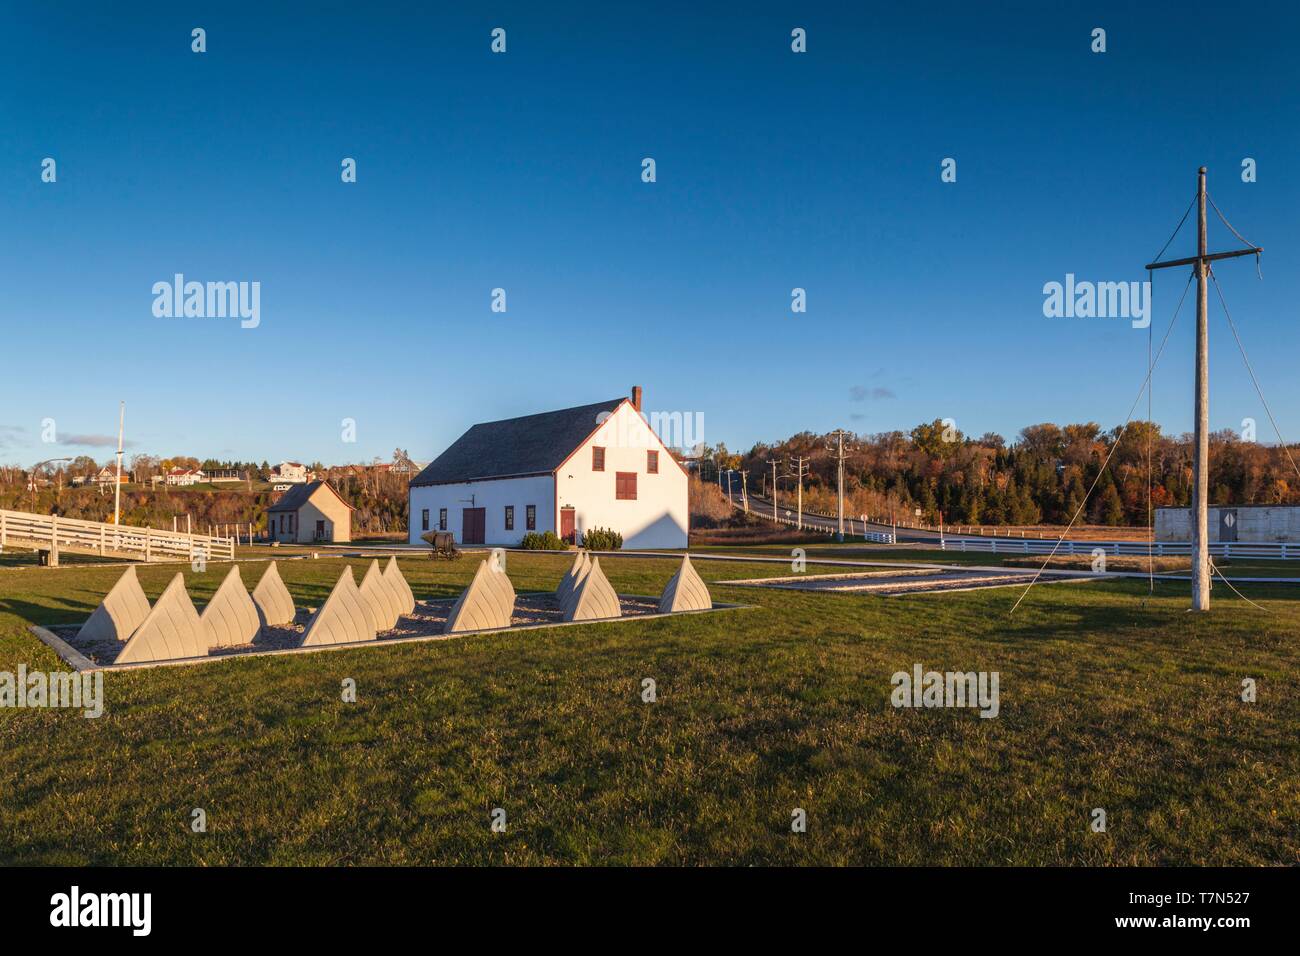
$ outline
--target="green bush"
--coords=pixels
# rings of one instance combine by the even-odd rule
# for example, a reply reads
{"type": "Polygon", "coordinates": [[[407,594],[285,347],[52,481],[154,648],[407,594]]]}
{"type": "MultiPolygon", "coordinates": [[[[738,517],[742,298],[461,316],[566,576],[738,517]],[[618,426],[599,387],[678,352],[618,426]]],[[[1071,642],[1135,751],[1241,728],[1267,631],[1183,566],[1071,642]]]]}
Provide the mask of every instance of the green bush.
{"type": "Polygon", "coordinates": [[[567,549],[568,545],[557,535],[552,531],[548,530],[542,533],[532,532],[526,533],[521,540],[520,547],[527,550],[547,550],[554,551],[567,549]]]}
{"type": "Polygon", "coordinates": [[[613,530],[600,528],[590,528],[583,534],[583,546],[589,550],[605,551],[621,550],[623,543],[623,538],[621,534],[613,530]]]}

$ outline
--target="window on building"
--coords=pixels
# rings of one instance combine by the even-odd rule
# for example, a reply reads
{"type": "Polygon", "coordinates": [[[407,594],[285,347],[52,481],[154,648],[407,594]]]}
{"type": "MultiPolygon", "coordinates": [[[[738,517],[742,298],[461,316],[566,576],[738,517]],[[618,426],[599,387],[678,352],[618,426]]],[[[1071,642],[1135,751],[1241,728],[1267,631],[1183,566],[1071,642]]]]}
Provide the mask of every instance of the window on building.
{"type": "Polygon", "coordinates": [[[536,530],[536,505],[526,505],[526,530],[531,531],[536,530]]]}
{"type": "Polygon", "coordinates": [[[442,507],[439,511],[439,530],[443,531],[447,531],[448,509],[442,507]]]}
{"type": "Polygon", "coordinates": [[[658,452],[650,449],[647,453],[647,474],[658,474],[658,452]]]}
{"type": "Polygon", "coordinates": [[[510,531],[514,530],[514,506],[505,506],[504,511],[504,523],[505,530],[510,531]]]}
{"type": "Polygon", "coordinates": [[[429,509],[422,509],[422,531],[428,531],[430,527],[430,513],[429,509]]]}
{"type": "Polygon", "coordinates": [[[605,448],[601,446],[593,446],[592,471],[605,471],[605,448]]]}
{"type": "Polygon", "coordinates": [[[616,500],[637,500],[637,474],[633,472],[616,472],[616,500]]]}

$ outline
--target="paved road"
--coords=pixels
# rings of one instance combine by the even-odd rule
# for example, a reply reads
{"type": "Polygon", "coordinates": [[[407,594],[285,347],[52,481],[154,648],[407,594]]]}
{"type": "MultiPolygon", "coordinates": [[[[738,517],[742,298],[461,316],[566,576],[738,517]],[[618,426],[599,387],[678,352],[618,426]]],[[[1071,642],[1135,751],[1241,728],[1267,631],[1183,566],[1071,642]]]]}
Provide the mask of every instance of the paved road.
{"type": "MultiPolygon", "coordinates": [[[[862,536],[865,532],[888,533],[894,530],[889,524],[862,521],[857,518],[851,518],[845,514],[845,535],[862,536]]],[[[938,545],[939,537],[937,532],[920,529],[898,527],[896,540],[900,543],[918,543],[932,545],[938,545]]],[[[839,520],[805,512],[803,518],[805,526],[821,530],[837,530],[839,520]]],[[[772,502],[751,493],[748,497],[750,511],[760,516],[772,516],[772,502]]],[[[792,502],[781,499],[778,503],[778,514],[793,519],[797,516],[792,502]]],[[[738,507],[740,503],[739,488],[733,491],[733,501],[738,507]]]]}

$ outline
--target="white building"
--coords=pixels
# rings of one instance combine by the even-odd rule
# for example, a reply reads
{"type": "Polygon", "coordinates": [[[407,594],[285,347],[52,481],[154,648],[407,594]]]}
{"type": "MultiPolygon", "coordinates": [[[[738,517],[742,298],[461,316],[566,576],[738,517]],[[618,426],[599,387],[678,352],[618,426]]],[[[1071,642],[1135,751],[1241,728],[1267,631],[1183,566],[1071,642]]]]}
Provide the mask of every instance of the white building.
{"type": "Polygon", "coordinates": [[[314,474],[309,472],[306,466],[300,463],[291,461],[283,461],[271,469],[270,481],[277,483],[299,484],[314,480],[314,474]]]}
{"type": "Polygon", "coordinates": [[[606,528],[622,533],[625,549],[686,548],[689,522],[687,474],[641,415],[641,388],[635,387],[631,396],[579,407],[474,425],[409,483],[410,543],[419,544],[425,531],[451,530],[459,544],[516,546],[527,531],[551,531],[572,542],[590,528],[606,528]]]}
{"type": "Polygon", "coordinates": [[[205,481],[206,477],[202,471],[197,469],[186,469],[175,467],[168,471],[165,484],[175,486],[190,486],[205,481]]]}

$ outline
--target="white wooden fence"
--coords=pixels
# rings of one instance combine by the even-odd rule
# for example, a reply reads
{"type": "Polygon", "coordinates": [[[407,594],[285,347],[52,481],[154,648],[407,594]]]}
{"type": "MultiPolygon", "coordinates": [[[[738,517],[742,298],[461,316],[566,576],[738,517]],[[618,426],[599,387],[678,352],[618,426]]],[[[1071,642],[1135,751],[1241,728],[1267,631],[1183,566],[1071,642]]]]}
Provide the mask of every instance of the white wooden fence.
{"type": "Polygon", "coordinates": [[[233,560],[235,539],[89,521],[0,509],[0,549],[15,547],[50,551],[55,562],[60,551],[151,562],[191,560],[197,557],[215,561],[233,560]]]}
{"type": "MultiPolygon", "coordinates": [[[[1059,543],[1054,539],[975,538],[962,536],[945,538],[941,543],[942,549],[950,551],[1019,554],[1049,554],[1053,552],[1064,555],[1091,555],[1096,549],[1113,556],[1122,555],[1186,556],[1192,553],[1191,542],[1163,542],[1066,540],[1059,543]]],[[[1300,544],[1280,542],[1212,542],[1207,546],[1211,555],[1226,558],[1255,558],[1285,560],[1300,560],[1300,544]]]]}

